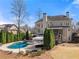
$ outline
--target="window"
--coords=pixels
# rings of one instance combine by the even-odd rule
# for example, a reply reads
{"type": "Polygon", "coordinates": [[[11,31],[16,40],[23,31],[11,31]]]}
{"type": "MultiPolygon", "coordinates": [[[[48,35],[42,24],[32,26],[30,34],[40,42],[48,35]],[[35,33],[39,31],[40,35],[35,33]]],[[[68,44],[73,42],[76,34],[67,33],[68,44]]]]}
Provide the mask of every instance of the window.
{"type": "Polygon", "coordinates": [[[43,24],[41,24],[41,28],[43,28],[43,24]]]}
{"type": "Polygon", "coordinates": [[[60,23],[60,26],[62,26],[62,23],[60,23]]]}
{"type": "Polygon", "coordinates": [[[51,27],[53,27],[53,23],[52,23],[48,25],[51,27]]]}
{"type": "Polygon", "coordinates": [[[52,25],[53,27],[53,22],[52,25]]]}
{"type": "Polygon", "coordinates": [[[48,27],[50,27],[50,24],[48,24],[48,27]]]}
{"type": "Polygon", "coordinates": [[[69,25],[68,21],[66,24],[67,25],[69,25]]]}

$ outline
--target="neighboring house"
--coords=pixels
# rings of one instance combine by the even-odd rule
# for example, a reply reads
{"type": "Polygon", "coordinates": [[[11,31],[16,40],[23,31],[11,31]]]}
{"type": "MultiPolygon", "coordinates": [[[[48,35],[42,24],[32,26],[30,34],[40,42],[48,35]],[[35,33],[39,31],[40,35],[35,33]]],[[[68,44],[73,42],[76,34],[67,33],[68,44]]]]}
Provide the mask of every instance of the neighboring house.
{"type": "Polygon", "coordinates": [[[28,28],[21,27],[20,30],[22,33],[26,33],[27,29],[28,28]]]}
{"type": "Polygon", "coordinates": [[[2,24],[4,25],[0,25],[0,30],[7,31],[11,33],[12,31],[13,34],[17,34],[17,26],[14,24],[2,24]]]}
{"type": "Polygon", "coordinates": [[[37,30],[37,33],[44,33],[45,28],[48,28],[53,30],[55,35],[55,39],[59,42],[69,42],[71,39],[72,29],[71,24],[71,20],[73,19],[69,18],[69,12],[67,12],[66,15],[50,16],[46,16],[48,15],[45,13],[43,13],[43,19],[39,20],[35,23],[35,26],[37,30]]]}
{"type": "MultiPolygon", "coordinates": [[[[18,30],[17,26],[14,24],[2,24],[4,25],[0,25],[0,30],[7,31],[11,33],[12,31],[13,34],[17,34],[17,30],[18,30]]],[[[25,29],[24,30],[22,26],[20,29],[20,32],[25,33],[26,32],[25,29]]]]}

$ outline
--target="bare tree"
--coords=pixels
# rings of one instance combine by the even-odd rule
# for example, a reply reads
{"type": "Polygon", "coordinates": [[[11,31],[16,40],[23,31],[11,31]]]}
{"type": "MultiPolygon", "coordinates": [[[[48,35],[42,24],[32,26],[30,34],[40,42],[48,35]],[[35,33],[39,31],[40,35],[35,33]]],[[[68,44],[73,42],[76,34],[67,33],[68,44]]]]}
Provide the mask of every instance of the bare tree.
{"type": "Polygon", "coordinates": [[[26,14],[26,7],[24,6],[26,6],[24,2],[24,0],[13,0],[12,7],[12,12],[11,10],[12,13],[15,17],[17,22],[18,32],[19,34],[21,23],[22,25],[24,18],[25,20],[26,14]]]}
{"type": "MultiPolygon", "coordinates": [[[[18,28],[17,33],[20,34],[20,26],[21,26],[23,22],[26,17],[27,12],[26,11],[26,7],[24,6],[26,6],[24,2],[24,0],[13,0],[12,5],[12,10],[11,11],[15,18],[16,18],[17,26],[18,28]]],[[[18,36],[18,41],[19,39],[19,34],[18,36]]]]}

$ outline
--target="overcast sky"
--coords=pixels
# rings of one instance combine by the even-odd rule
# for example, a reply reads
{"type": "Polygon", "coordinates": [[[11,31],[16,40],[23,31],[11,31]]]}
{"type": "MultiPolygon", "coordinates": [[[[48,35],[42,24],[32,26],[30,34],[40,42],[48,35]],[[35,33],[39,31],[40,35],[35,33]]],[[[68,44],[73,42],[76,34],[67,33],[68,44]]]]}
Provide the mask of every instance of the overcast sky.
{"type": "MultiPolygon", "coordinates": [[[[25,1],[29,15],[30,20],[25,22],[27,24],[32,27],[33,25],[34,27],[34,22],[37,21],[36,16],[37,12],[39,8],[44,12],[45,12],[49,15],[55,16],[56,15],[65,15],[65,12],[68,11],[70,12],[70,17],[72,17],[74,22],[75,22],[79,21],[79,0],[25,0],[25,1]]],[[[11,13],[11,6],[12,0],[0,0],[0,24],[9,23],[15,23],[13,19],[14,19],[14,18],[11,13]]]]}

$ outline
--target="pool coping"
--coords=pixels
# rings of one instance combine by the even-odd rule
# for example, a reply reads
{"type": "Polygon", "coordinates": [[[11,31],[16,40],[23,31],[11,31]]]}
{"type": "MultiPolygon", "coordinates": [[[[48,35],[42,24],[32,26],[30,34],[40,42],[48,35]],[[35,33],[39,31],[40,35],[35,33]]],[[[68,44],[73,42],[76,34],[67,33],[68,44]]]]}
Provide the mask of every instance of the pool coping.
{"type": "MultiPolygon", "coordinates": [[[[32,49],[32,47],[35,47],[35,45],[42,44],[37,42],[36,43],[32,43],[32,44],[22,48],[14,49],[9,48],[7,47],[14,43],[17,43],[15,42],[11,42],[13,43],[2,44],[4,45],[0,46],[0,50],[5,51],[9,51],[13,53],[19,53],[21,51],[26,52],[27,51],[31,51],[32,50],[36,48],[34,48],[32,49]],[[30,48],[31,48],[31,49],[30,49],[30,48]]],[[[19,42],[23,42],[21,41],[16,41],[19,42]]]]}
{"type": "MultiPolygon", "coordinates": [[[[34,46],[35,45],[29,45],[25,47],[16,49],[13,49],[7,47],[14,43],[17,43],[15,42],[11,42],[13,43],[2,44],[4,45],[0,46],[0,50],[6,51],[10,51],[14,53],[19,53],[19,50],[24,52],[28,49],[27,48],[34,46]]],[[[22,41],[17,41],[20,42],[22,41]]]]}

